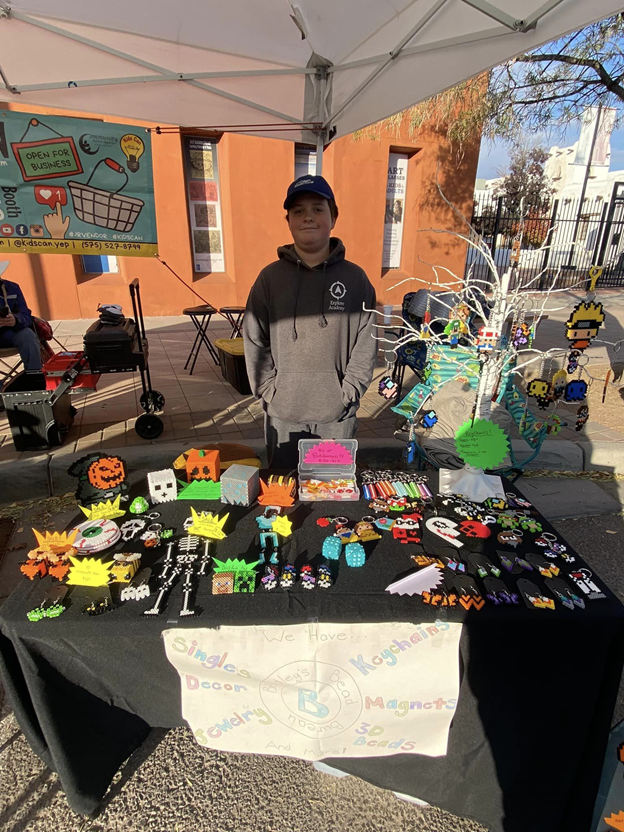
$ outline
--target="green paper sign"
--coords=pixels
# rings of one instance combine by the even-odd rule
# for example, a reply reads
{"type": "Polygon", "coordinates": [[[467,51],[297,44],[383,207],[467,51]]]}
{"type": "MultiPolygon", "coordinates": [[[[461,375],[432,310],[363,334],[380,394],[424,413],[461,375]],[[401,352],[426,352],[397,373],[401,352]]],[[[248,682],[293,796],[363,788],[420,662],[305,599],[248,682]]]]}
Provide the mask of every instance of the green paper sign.
{"type": "Polygon", "coordinates": [[[216,483],[211,480],[194,480],[188,484],[178,479],[182,489],[177,496],[178,500],[221,500],[221,483],[216,483]]]}
{"type": "Polygon", "coordinates": [[[455,434],[455,447],[462,460],[467,464],[484,469],[491,469],[502,463],[509,453],[509,442],[507,434],[496,424],[486,419],[476,419],[474,423],[470,420],[461,425],[455,434]]]}

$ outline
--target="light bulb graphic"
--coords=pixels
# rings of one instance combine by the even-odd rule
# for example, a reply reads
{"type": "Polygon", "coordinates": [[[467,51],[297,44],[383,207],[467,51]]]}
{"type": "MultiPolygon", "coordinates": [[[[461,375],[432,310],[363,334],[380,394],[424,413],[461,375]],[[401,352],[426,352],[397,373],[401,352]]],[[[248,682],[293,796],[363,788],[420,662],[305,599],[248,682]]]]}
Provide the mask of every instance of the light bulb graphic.
{"type": "Polygon", "coordinates": [[[128,168],[131,172],[135,172],[139,170],[139,158],[143,155],[145,148],[143,140],[135,134],[125,134],[120,140],[121,149],[128,160],[128,168]]]}

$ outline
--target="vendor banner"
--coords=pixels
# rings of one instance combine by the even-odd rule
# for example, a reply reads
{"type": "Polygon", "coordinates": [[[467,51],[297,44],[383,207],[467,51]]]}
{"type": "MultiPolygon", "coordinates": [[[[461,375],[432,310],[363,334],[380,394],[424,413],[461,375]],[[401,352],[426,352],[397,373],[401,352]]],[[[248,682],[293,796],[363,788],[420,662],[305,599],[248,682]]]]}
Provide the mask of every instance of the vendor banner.
{"type": "Polygon", "coordinates": [[[182,713],[199,744],[221,751],[271,754],[315,760],[331,757],[376,757],[408,753],[440,756],[446,753],[450,725],[456,709],[459,692],[458,648],[462,624],[438,622],[434,624],[389,623],[359,624],[314,623],[284,626],[222,627],[218,629],[170,629],[163,632],[167,658],[180,674],[182,713]]]}
{"type": "Polygon", "coordinates": [[[157,253],[157,243],[150,132],[144,128],[92,120],[3,111],[0,120],[0,257],[6,252],[116,255],[121,256],[152,256],[157,253]]]}

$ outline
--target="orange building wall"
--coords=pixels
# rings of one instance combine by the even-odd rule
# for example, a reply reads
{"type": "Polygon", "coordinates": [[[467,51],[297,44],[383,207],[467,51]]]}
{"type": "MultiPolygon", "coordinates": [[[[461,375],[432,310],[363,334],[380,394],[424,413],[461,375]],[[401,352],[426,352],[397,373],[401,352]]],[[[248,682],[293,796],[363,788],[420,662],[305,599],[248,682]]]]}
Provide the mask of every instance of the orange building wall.
{"type": "MultiPolygon", "coordinates": [[[[376,287],[379,304],[399,303],[404,293],[426,284],[411,282],[389,292],[389,287],[406,277],[415,276],[428,280],[433,273],[418,258],[463,275],[466,243],[450,236],[427,232],[428,227],[461,231],[461,222],[440,197],[435,184],[436,172],[445,194],[469,219],[478,157],[478,142],[468,147],[458,167],[444,136],[432,130],[421,131],[415,140],[403,127],[399,133],[388,130],[373,138],[344,136],[326,148],[322,172],[334,189],[340,214],[334,233],[345,242],[348,258],[362,266],[376,287]],[[388,157],[390,150],[410,152],[404,220],[401,269],[381,270],[388,157]]],[[[286,189],[294,177],[294,143],[235,134],[223,134],[217,146],[226,273],[194,274],[180,134],[152,134],[152,141],[159,254],[202,298],[218,307],[233,304],[244,305],[251,286],[261,268],[276,258],[276,246],[291,242],[282,207],[286,189]]],[[[83,275],[79,256],[61,255],[11,254],[7,278],[19,282],[34,313],[47,319],[94,318],[99,302],[119,303],[128,310],[130,304],[127,286],[135,278],[140,278],[144,315],[180,315],[185,308],[202,302],[155,258],[119,258],[119,274],[83,275]]],[[[64,116],[63,110],[26,107],[10,103],[1,108],[64,116]]],[[[138,123],[125,119],[105,119],[121,123],[138,123]]],[[[84,117],[99,119],[99,115],[85,112],[84,117]]],[[[442,280],[451,281],[447,272],[442,272],[442,280]]]]}

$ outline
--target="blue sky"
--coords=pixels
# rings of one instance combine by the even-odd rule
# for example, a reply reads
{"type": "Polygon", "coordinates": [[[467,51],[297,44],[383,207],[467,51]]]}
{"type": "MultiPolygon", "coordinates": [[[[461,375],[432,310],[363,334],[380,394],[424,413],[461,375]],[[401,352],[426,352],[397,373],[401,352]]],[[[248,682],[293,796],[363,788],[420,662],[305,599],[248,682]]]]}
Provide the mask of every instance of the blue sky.
{"type": "MultiPolygon", "coordinates": [[[[477,173],[477,177],[489,179],[499,175],[499,169],[505,169],[509,153],[508,146],[502,142],[489,143],[484,141],[481,147],[477,173]]],[[[624,169],[624,127],[612,132],[611,141],[611,159],[610,170],[624,169]]],[[[556,144],[560,146],[567,146],[573,144],[578,138],[580,131],[580,124],[575,124],[566,130],[563,137],[557,136],[543,138],[542,144],[547,148],[556,144]]]]}

